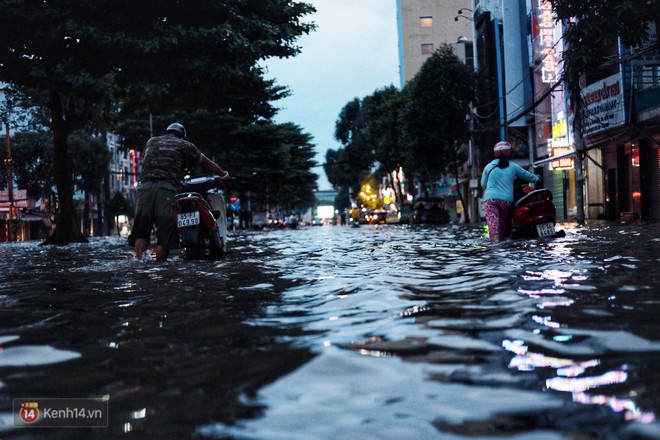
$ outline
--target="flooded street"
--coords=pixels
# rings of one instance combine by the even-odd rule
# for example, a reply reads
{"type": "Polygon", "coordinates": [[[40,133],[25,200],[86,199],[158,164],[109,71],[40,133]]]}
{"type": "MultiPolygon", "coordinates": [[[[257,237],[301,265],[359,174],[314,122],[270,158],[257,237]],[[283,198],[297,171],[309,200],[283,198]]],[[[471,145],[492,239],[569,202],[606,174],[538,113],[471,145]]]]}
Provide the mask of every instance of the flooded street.
{"type": "Polygon", "coordinates": [[[513,438],[517,439],[660,438],[660,338],[660,223],[595,224],[584,227],[564,223],[566,238],[508,242],[491,246],[481,229],[461,226],[415,227],[392,225],[351,227],[327,226],[274,231],[240,231],[230,233],[230,255],[223,261],[182,262],[177,253],[166,264],[136,261],[120,238],[93,239],[89,244],[47,248],[36,242],[0,244],[0,439],[341,439],[410,439],[513,438]],[[13,428],[12,400],[16,398],[104,398],[108,399],[108,428],[13,428]]]}

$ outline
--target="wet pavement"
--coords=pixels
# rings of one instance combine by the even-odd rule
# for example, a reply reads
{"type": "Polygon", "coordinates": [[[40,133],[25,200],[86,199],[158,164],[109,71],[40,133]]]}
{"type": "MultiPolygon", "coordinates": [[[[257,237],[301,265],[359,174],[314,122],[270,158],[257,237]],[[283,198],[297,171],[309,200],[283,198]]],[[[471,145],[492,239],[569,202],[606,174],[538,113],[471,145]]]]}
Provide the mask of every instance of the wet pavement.
{"type": "Polygon", "coordinates": [[[351,227],[327,226],[271,231],[230,232],[230,253],[224,261],[181,261],[177,254],[165,264],[131,259],[124,241],[117,238],[94,239],[88,244],[46,248],[35,242],[0,244],[0,439],[360,439],[409,439],[508,438],[521,439],[660,438],[660,338],[660,223],[596,223],[583,227],[565,223],[566,238],[489,244],[480,228],[459,226],[417,227],[391,225],[351,227]],[[105,398],[108,403],[108,428],[14,428],[13,398],[105,398]]]}

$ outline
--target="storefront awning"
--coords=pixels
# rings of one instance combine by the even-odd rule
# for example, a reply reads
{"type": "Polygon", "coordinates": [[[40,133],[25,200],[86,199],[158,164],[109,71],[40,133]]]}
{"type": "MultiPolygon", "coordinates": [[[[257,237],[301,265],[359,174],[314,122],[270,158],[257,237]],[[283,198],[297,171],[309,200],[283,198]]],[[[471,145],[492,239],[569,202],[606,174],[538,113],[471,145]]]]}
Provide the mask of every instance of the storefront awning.
{"type": "MultiPolygon", "coordinates": [[[[40,214],[28,213],[18,210],[19,221],[31,222],[34,221],[43,221],[44,217],[40,214]]],[[[7,220],[9,217],[9,210],[0,209],[0,220],[7,220]]]]}
{"type": "Polygon", "coordinates": [[[21,221],[33,222],[34,221],[43,221],[44,217],[41,215],[29,213],[24,213],[19,211],[19,217],[21,221]]]}

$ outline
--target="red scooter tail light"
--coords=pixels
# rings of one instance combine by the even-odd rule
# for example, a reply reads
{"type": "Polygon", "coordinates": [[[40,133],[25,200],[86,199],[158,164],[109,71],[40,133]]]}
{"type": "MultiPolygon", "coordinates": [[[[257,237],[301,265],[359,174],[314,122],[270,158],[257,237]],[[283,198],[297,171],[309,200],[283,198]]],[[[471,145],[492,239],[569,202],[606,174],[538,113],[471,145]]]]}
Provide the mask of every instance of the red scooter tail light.
{"type": "Polygon", "coordinates": [[[177,200],[174,204],[175,209],[179,212],[189,212],[197,209],[197,204],[195,200],[193,199],[179,199],[181,200],[177,200]]]}

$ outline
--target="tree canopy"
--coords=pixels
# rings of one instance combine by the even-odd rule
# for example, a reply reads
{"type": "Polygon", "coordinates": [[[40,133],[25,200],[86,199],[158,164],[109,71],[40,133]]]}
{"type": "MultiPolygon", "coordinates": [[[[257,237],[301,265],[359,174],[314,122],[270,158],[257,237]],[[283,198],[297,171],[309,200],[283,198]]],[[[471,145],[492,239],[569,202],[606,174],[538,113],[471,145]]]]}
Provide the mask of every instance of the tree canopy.
{"type": "Polygon", "coordinates": [[[458,149],[469,134],[467,117],[471,102],[475,99],[476,93],[475,73],[472,67],[465,64],[453,53],[451,46],[445,44],[429,57],[415,76],[407,85],[405,90],[406,102],[402,110],[401,117],[403,128],[403,140],[408,156],[409,167],[417,171],[422,180],[431,181],[447,170],[452,170],[458,158],[458,149]]]}
{"type": "Polygon", "coordinates": [[[326,153],[326,160],[324,168],[329,181],[335,188],[348,188],[354,196],[359,192],[362,179],[370,173],[370,169],[375,159],[375,149],[368,137],[368,124],[367,115],[364,110],[362,99],[354,98],[343,107],[335,123],[335,139],[341,143],[342,147],[336,150],[330,148],[326,153]]]}
{"type": "Polygon", "coordinates": [[[405,98],[399,89],[391,85],[377,90],[372,94],[362,99],[354,98],[342,108],[335,125],[335,137],[343,146],[336,150],[327,150],[324,168],[329,181],[338,189],[351,189],[353,196],[359,193],[363,180],[374,171],[377,177],[393,171],[399,165],[403,165],[405,158],[400,142],[400,131],[399,114],[405,98]]]}
{"type": "Polygon", "coordinates": [[[375,155],[380,167],[375,174],[386,174],[405,164],[406,160],[405,152],[401,142],[402,131],[400,122],[402,109],[405,102],[405,96],[399,89],[391,85],[377,90],[371,95],[364,98],[363,106],[368,122],[367,136],[375,151],[375,155]]]}
{"type": "Polygon", "coordinates": [[[623,44],[631,47],[641,45],[649,36],[649,23],[655,23],[656,30],[660,28],[660,0],[580,0],[553,0],[552,5],[558,20],[564,22],[566,26],[563,33],[565,44],[563,54],[564,77],[572,91],[578,90],[581,75],[596,69],[606,60],[612,48],[617,46],[619,37],[623,44]]]}
{"type": "Polygon", "coordinates": [[[13,0],[0,0],[0,8],[3,12],[3,24],[0,28],[0,80],[24,92],[36,104],[48,109],[53,140],[53,163],[59,203],[56,232],[47,242],[58,244],[85,240],[76,226],[68,143],[69,135],[97,117],[114,126],[118,114],[125,122],[146,121],[148,115],[172,115],[177,111],[187,115],[202,110],[206,117],[240,126],[271,118],[275,111],[269,102],[282,96],[287,92],[264,77],[258,61],[271,57],[289,57],[297,54],[296,38],[314,28],[313,24],[301,22],[304,16],[314,11],[312,5],[286,0],[232,0],[212,2],[160,0],[156,1],[98,0],[94,2],[13,0]]]}

